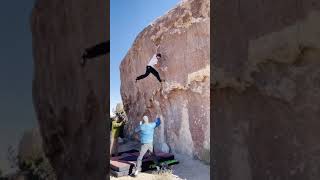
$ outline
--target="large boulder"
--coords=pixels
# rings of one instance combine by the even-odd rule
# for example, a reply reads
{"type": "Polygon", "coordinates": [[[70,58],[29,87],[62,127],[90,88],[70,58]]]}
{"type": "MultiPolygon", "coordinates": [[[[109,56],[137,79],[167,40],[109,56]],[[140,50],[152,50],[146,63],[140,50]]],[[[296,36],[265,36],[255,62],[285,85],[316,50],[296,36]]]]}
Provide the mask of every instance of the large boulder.
{"type": "Polygon", "coordinates": [[[106,178],[109,169],[106,156],[108,150],[106,141],[108,133],[106,120],[108,96],[106,95],[109,75],[106,70],[108,69],[108,56],[102,56],[89,60],[84,68],[80,65],[81,57],[85,49],[108,40],[109,28],[109,20],[108,15],[109,5],[109,1],[103,0],[69,0],[63,1],[41,0],[37,0],[32,13],[31,24],[33,44],[34,66],[33,95],[34,105],[41,132],[44,151],[56,172],[58,180],[83,180],[102,179],[106,178]]]}
{"type": "Polygon", "coordinates": [[[319,61],[320,55],[320,2],[311,0],[301,1],[222,1],[218,0],[214,7],[214,34],[212,51],[214,59],[213,64],[213,103],[214,125],[212,130],[214,135],[214,157],[216,164],[215,179],[232,180],[315,180],[320,178],[320,148],[319,144],[320,132],[320,123],[319,119],[320,111],[320,65],[319,61]]]}
{"type": "Polygon", "coordinates": [[[121,95],[125,110],[129,120],[127,128],[128,132],[133,132],[133,128],[142,120],[142,116],[146,113],[154,119],[159,115],[162,121],[161,126],[156,130],[155,141],[156,150],[171,151],[184,154],[204,160],[209,161],[210,141],[210,106],[209,102],[210,98],[210,55],[209,51],[210,47],[210,21],[209,17],[210,11],[209,0],[189,0],[182,1],[174,8],[148,26],[138,35],[129,51],[122,61],[120,69],[121,73],[121,95]],[[135,83],[135,78],[144,73],[147,64],[152,55],[157,52],[162,54],[159,71],[161,77],[166,80],[162,85],[152,75],[135,83]]]}

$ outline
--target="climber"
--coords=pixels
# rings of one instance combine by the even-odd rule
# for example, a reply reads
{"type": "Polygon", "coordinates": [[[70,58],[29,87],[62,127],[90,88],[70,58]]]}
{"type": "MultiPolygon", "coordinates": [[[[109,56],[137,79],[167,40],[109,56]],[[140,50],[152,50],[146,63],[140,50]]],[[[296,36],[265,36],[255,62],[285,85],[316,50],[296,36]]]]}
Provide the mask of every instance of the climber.
{"type": "Polygon", "coordinates": [[[141,172],[141,166],[143,157],[148,151],[150,152],[158,171],[160,169],[158,165],[159,163],[157,158],[153,149],[153,141],[154,129],[160,125],[160,119],[158,115],[158,119],[157,117],[156,122],[149,123],[149,121],[148,116],[143,116],[143,124],[140,120],[140,124],[135,130],[135,132],[140,134],[140,140],[141,146],[139,156],[137,159],[137,161],[135,171],[132,175],[135,176],[137,176],[139,172],[140,170],[141,172]]]}
{"type": "Polygon", "coordinates": [[[159,74],[155,68],[155,66],[158,66],[158,61],[161,57],[161,54],[159,53],[155,54],[154,54],[152,58],[150,60],[147,66],[146,65],[146,70],[145,74],[141,75],[136,78],[136,82],[141,79],[145,78],[151,73],[157,78],[159,82],[163,82],[165,80],[161,80],[160,76],[159,75],[159,74]]]}
{"type": "Polygon", "coordinates": [[[110,149],[110,154],[112,157],[113,153],[116,157],[118,154],[118,140],[121,128],[123,126],[126,124],[127,120],[125,119],[120,118],[116,116],[116,117],[112,119],[111,132],[110,149]]]}
{"type": "Polygon", "coordinates": [[[85,49],[85,51],[82,55],[82,59],[81,64],[83,66],[85,66],[87,59],[91,59],[99,56],[104,55],[110,52],[110,41],[106,41],[108,42],[103,42],[92,47],[85,49]]]}

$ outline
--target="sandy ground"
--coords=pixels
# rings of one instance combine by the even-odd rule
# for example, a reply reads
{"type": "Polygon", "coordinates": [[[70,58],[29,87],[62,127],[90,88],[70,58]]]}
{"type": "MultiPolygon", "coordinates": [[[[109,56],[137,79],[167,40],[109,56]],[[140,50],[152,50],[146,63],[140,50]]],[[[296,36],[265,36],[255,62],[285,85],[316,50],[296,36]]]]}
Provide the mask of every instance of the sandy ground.
{"type": "MultiPolygon", "coordinates": [[[[128,176],[116,178],[111,176],[110,179],[113,180],[128,180],[132,179],[141,180],[183,180],[209,180],[210,178],[210,166],[205,164],[199,160],[195,160],[185,155],[177,154],[175,154],[175,158],[181,163],[178,164],[173,166],[173,170],[172,174],[168,173],[164,174],[155,174],[151,171],[141,173],[136,177],[132,177],[128,176]]],[[[139,144],[134,142],[128,142],[124,144],[123,144],[119,147],[119,151],[122,151],[132,147],[135,148],[139,147],[139,144]]]]}

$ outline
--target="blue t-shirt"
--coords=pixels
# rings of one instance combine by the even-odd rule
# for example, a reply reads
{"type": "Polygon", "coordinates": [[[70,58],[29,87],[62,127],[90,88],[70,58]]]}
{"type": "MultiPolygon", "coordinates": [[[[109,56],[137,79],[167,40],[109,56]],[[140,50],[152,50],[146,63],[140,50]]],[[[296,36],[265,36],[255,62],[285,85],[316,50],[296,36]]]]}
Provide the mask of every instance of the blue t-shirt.
{"type": "Polygon", "coordinates": [[[140,140],[142,144],[153,143],[153,139],[154,129],[160,125],[160,118],[157,118],[156,122],[154,122],[146,124],[141,124],[140,127],[139,125],[135,131],[138,132],[140,132],[140,140]]]}

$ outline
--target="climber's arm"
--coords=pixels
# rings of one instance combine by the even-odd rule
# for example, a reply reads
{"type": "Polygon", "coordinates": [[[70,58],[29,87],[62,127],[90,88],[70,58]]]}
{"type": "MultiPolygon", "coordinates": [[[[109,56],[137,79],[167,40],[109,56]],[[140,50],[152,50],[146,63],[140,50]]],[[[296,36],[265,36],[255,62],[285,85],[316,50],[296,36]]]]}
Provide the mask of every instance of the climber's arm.
{"type": "Polygon", "coordinates": [[[123,125],[124,121],[118,123],[117,122],[113,122],[113,126],[115,127],[119,127],[123,125]]]}
{"type": "Polygon", "coordinates": [[[159,61],[157,61],[155,65],[156,68],[159,68],[160,66],[159,61]]]}
{"type": "Polygon", "coordinates": [[[161,123],[159,116],[156,121],[156,123],[155,128],[159,126],[161,123]]]}
{"type": "Polygon", "coordinates": [[[141,130],[140,127],[141,126],[139,126],[135,128],[135,133],[137,133],[141,130]]]}

